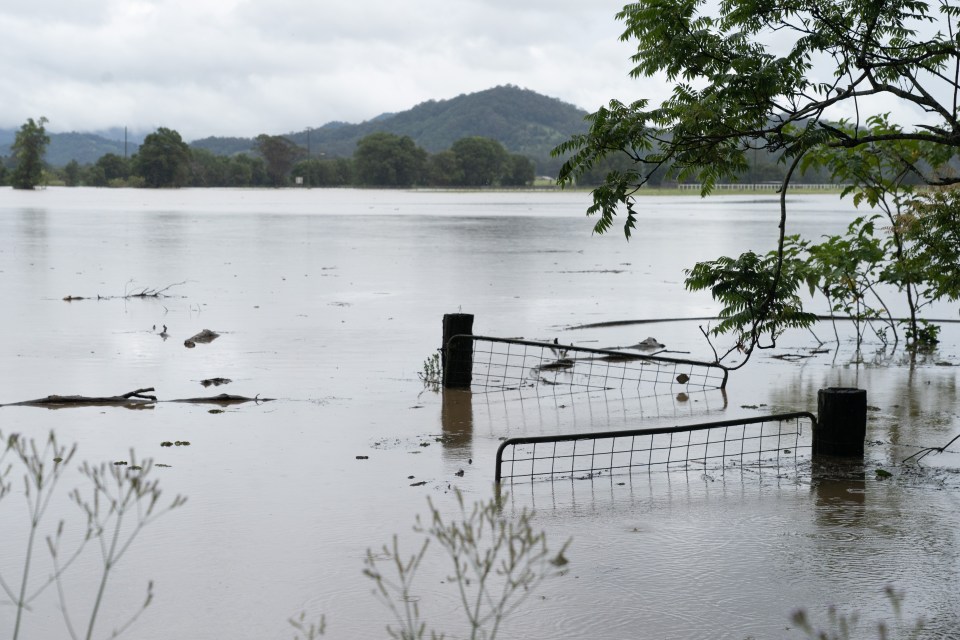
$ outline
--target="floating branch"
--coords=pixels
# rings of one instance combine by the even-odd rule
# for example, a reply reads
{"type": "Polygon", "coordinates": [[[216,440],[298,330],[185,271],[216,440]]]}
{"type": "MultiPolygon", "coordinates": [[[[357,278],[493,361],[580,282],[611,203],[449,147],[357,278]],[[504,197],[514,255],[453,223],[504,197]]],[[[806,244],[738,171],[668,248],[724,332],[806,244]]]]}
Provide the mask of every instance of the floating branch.
{"type": "Polygon", "coordinates": [[[69,295],[64,297],[63,300],[68,302],[86,300],[106,300],[123,299],[146,298],[161,298],[172,297],[168,292],[171,288],[185,284],[188,281],[173,283],[161,288],[154,288],[146,287],[138,291],[126,293],[122,295],[108,296],[97,295],[95,296],[77,296],[69,295]]]}
{"type": "Polygon", "coordinates": [[[260,398],[259,395],[252,398],[243,396],[227,394],[223,393],[215,396],[179,399],[170,400],[165,402],[192,403],[202,403],[217,404],[221,406],[227,406],[249,402],[261,403],[276,400],[271,398],[260,398]]]}
{"type": "Polygon", "coordinates": [[[135,298],[151,298],[170,297],[170,294],[167,293],[171,288],[185,284],[188,281],[182,281],[177,283],[173,283],[159,289],[145,288],[135,293],[128,293],[121,297],[126,299],[135,298]]]}
{"type": "Polygon", "coordinates": [[[195,403],[200,404],[206,403],[227,406],[251,402],[257,403],[273,401],[272,398],[249,397],[226,394],[220,394],[215,396],[178,399],[164,401],[158,400],[156,396],[145,394],[156,390],[152,387],[140,389],[118,396],[96,397],[74,395],[70,396],[52,395],[43,398],[5,404],[0,404],[0,407],[7,406],[29,406],[46,407],[52,409],[87,406],[117,406],[134,409],[152,408],[159,402],[195,403]]]}
{"type": "Polygon", "coordinates": [[[156,396],[146,394],[154,391],[154,387],[138,389],[122,395],[103,397],[95,397],[75,395],[66,396],[56,395],[50,395],[44,398],[6,404],[0,404],[0,406],[35,406],[55,409],[84,406],[120,406],[133,409],[151,408],[157,401],[156,396]]]}

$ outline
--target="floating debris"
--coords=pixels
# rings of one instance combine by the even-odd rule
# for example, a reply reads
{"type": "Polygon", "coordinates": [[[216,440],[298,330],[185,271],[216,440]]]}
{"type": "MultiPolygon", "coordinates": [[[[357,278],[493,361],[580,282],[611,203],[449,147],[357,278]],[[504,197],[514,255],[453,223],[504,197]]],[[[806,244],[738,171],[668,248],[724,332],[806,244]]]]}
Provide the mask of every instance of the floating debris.
{"type": "Polygon", "coordinates": [[[1,406],[38,406],[54,409],[83,406],[122,406],[128,408],[152,408],[157,401],[156,396],[147,394],[156,390],[152,387],[135,390],[122,395],[105,397],[97,397],[74,395],[65,396],[59,395],[50,395],[44,398],[6,404],[1,406]]]}
{"type": "Polygon", "coordinates": [[[224,406],[249,402],[253,402],[257,403],[274,401],[270,398],[262,398],[258,395],[252,398],[243,396],[227,394],[223,393],[215,396],[178,399],[169,400],[164,402],[193,403],[208,403],[217,404],[224,406]]]}
{"type": "Polygon", "coordinates": [[[666,346],[661,343],[656,339],[652,337],[648,337],[634,346],[636,348],[643,350],[647,350],[663,348],[666,346]]]}
{"type": "Polygon", "coordinates": [[[208,329],[204,329],[185,341],[184,346],[188,348],[194,348],[198,344],[206,344],[211,342],[220,336],[220,334],[208,329]]]}
{"type": "Polygon", "coordinates": [[[216,377],[214,378],[205,379],[200,381],[200,384],[205,387],[214,386],[219,386],[232,383],[233,380],[221,377],[216,377]]]}
{"type": "Polygon", "coordinates": [[[562,358],[555,361],[535,367],[540,370],[555,370],[568,369],[574,367],[575,361],[569,358],[562,358]]]}

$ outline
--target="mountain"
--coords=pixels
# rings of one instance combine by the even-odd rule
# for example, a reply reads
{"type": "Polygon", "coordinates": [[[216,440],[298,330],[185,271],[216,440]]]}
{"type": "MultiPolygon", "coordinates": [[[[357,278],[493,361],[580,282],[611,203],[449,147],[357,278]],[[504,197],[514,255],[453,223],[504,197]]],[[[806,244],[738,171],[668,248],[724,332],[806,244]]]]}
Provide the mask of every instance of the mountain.
{"type": "MultiPolygon", "coordinates": [[[[507,85],[471,94],[464,94],[448,100],[430,100],[403,112],[381,115],[360,124],[332,122],[315,129],[285,134],[288,138],[304,148],[309,147],[312,154],[328,157],[351,157],[360,139],[374,132],[384,132],[408,136],[430,153],[446,150],[457,140],[465,137],[480,136],[498,140],[509,152],[527,156],[536,162],[538,174],[555,174],[561,161],[550,157],[550,150],[572,135],[586,131],[585,111],[567,103],[515,86],[507,85]]],[[[244,149],[243,138],[222,138],[212,137],[192,142],[192,146],[207,149],[214,153],[228,154],[251,151],[254,145],[253,138],[247,140],[248,146],[244,149]]]]}
{"type": "Polygon", "coordinates": [[[211,137],[213,136],[196,140],[190,143],[191,147],[207,150],[216,155],[226,156],[230,156],[242,153],[254,154],[255,141],[253,138],[231,137],[211,137]]]}
{"type": "MultiPolygon", "coordinates": [[[[93,163],[108,153],[113,153],[122,157],[125,153],[125,146],[123,138],[123,128],[94,133],[80,133],[76,132],[60,133],[48,133],[50,141],[43,159],[52,166],[62,167],[74,159],[81,164],[93,163]]],[[[0,156],[10,156],[10,148],[19,129],[0,129],[0,156]]],[[[130,155],[136,152],[143,138],[142,134],[128,137],[125,154],[130,155]]]]}
{"type": "MultiPolygon", "coordinates": [[[[430,153],[447,150],[457,139],[479,135],[497,140],[510,152],[526,156],[534,161],[540,174],[555,175],[561,162],[550,157],[550,150],[573,134],[584,132],[586,111],[557,99],[511,85],[506,85],[445,100],[429,100],[406,111],[383,114],[361,123],[330,122],[318,128],[285,134],[287,138],[310,150],[312,155],[330,158],[352,156],[359,140],[376,131],[408,136],[430,153]]],[[[123,156],[125,152],[122,128],[94,133],[51,133],[45,159],[52,166],[63,166],[73,159],[82,164],[92,163],[108,152],[123,156]]],[[[255,137],[207,137],[191,142],[192,147],[205,149],[217,155],[232,155],[240,153],[254,153],[255,137]]],[[[9,156],[16,130],[0,130],[0,156],[9,156]]],[[[139,133],[128,138],[126,155],[134,154],[145,135],[139,133]]]]}

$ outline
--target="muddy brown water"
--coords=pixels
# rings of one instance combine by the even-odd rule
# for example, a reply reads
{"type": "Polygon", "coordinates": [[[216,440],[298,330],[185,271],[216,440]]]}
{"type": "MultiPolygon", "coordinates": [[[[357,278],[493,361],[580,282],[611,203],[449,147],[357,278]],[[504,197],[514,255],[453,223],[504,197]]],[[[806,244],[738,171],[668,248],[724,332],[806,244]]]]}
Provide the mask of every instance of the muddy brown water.
{"type": "MultiPolygon", "coordinates": [[[[451,514],[454,487],[472,501],[491,498],[494,454],[503,437],[656,426],[815,408],[818,388],[854,385],[869,390],[868,460],[863,468],[821,470],[804,463],[789,473],[665,473],[507,487],[505,514],[535,508],[535,522],[557,545],[571,537],[566,575],[547,581],[506,621],[501,638],[800,638],[789,617],[799,607],[824,624],[830,604],[863,620],[854,637],[875,637],[875,620],[895,618],[883,592],[889,584],[905,593],[903,618],[927,617],[931,637],[959,637],[960,446],[906,470],[895,464],[922,446],[939,446],[960,432],[956,385],[959,332],[947,324],[939,351],[916,362],[868,343],[858,363],[845,329],[839,349],[788,363],[765,354],[731,375],[727,391],[647,396],[619,393],[519,401],[504,394],[445,395],[425,389],[416,374],[439,343],[443,313],[473,312],[476,333],[604,347],[630,346],[651,336],[687,357],[711,357],[694,321],[567,331],[568,326],[623,319],[706,316],[717,311],[707,295],[684,292],[682,270],[698,260],[773,247],[778,203],[766,197],[650,198],[634,239],[591,235],[585,193],[304,190],[109,190],[52,188],[30,194],[0,189],[1,404],[54,395],[110,396],[152,386],[161,400],[215,394],[200,383],[217,377],[232,380],[216,391],[278,400],[224,407],[160,402],[150,409],[0,407],[0,431],[78,443],[81,461],[129,461],[131,450],[169,466],[155,469],[167,496],[187,495],[187,505],[146,527],[112,578],[98,628],[107,633],[142,602],[147,580],[154,580],[156,598],[126,638],[291,638],[287,617],[325,613],[329,638],[383,638],[390,617],[361,573],[366,550],[387,543],[395,532],[414,549],[413,518],[426,512],[426,497],[451,514]],[[216,341],[186,349],[183,342],[207,328],[220,334],[216,341]],[[170,286],[161,297],[123,298],[128,294],[170,286]],[[878,481],[878,465],[894,475],[878,481]]],[[[424,569],[415,593],[425,619],[451,637],[462,637],[464,626],[445,568],[437,559],[424,569]]],[[[815,236],[843,228],[854,212],[834,196],[791,197],[791,231],[815,236]]],[[[0,575],[12,584],[23,557],[25,511],[20,480],[0,503],[0,575]]],[[[98,563],[93,547],[68,572],[64,586],[76,619],[90,607],[98,563]]],[[[65,638],[54,590],[41,595],[24,622],[24,638],[65,638]]],[[[83,525],[77,508],[61,497],[53,502],[44,530],[83,525]]],[[[813,339],[802,333],[783,340],[780,352],[805,354],[813,339]]],[[[37,580],[50,568],[42,549],[37,556],[37,580]]],[[[956,317],[956,306],[942,305],[930,314],[956,317]]],[[[0,628],[12,621],[11,608],[0,606],[0,628]]],[[[64,490],[81,484],[75,472],[64,479],[64,490]]]]}

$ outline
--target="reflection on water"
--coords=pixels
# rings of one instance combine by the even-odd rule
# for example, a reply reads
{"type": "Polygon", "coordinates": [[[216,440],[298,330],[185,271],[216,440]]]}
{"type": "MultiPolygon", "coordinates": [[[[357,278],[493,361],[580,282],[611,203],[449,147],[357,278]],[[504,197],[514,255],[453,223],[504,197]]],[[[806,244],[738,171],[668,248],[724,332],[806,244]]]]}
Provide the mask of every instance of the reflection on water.
{"type": "MultiPolygon", "coordinates": [[[[330,637],[382,637],[389,614],[377,606],[361,573],[363,555],[398,534],[405,541],[428,496],[441,509],[452,509],[454,487],[473,500],[491,496],[494,454],[503,437],[662,426],[815,409],[817,389],[842,385],[868,389],[868,460],[853,475],[801,466],[789,472],[660,473],[514,486],[504,500],[505,514],[530,506],[551,541],[572,537],[570,572],[545,584],[505,625],[503,637],[597,638],[797,638],[788,617],[797,606],[816,614],[832,603],[870,619],[890,616],[883,589],[889,583],[906,591],[905,617],[925,614],[942,638],[960,628],[957,581],[960,570],[960,452],[950,451],[926,457],[923,467],[899,468],[898,462],[923,446],[941,446],[959,431],[955,366],[960,347],[960,329],[945,324],[937,358],[879,366],[850,356],[850,341],[842,335],[839,350],[790,363],[761,355],[731,375],[726,390],[661,394],[611,392],[540,396],[424,391],[416,373],[437,342],[443,313],[475,313],[475,333],[595,346],[636,344],[650,334],[684,359],[712,358],[695,322],[563,330],[609,320],[709,316],[717,311],[708,296],[683,291],[682,270],[698,260],[771,248],[777,238],[775,198],[649,198],[641,203],[648,216],[634,240],[590,234],[587,193],[440,193],[333,190],[219,190],[177,191],[62,189],[23,193],[0,189],[0,266],[4,327],[0,340],[0,404],[55,394],[101,396],[153,386],[161,398],[195,398],[201,379],[230,378],[232,394],[279,399],[210,413],[208,406],[169,403],[141,413],[100,406],[53,412],[27,407],[0,407],[0,430],[42,438],[52,429],[90,462],[125,460],[131,448],[165,466],[156,469],[166,492],[190,496],[186,506],[147,529],[118,569],[102,627],[120,626],[141,598],[144,576],[155,579],[157,598],[132,631],[137,638],[281,637],[300,610],[327,614],[330,637]],[[137,300],[109,299],[132,287],[159,287],[179,282],[175,297],[137,300]],[[206,328],[222,334],[212,343],[185,350],[182,342],[206,328]],[[171,340],[160,340],[151,327],[167,325],[171,340]],[[190,447],[161,447],[178,439],[192,442],[190,447]],[[68,305],[67,294],[93,297],[68,305]],[[894,475],[875,478],[878,465],[894,475]]],[[[790,230],[815,236],[845,229],[851,210],[831,196],[792,199],[790,230]]],[[[437,629],[458,629],[460,614],[440,566],[418,587],[421,610],[437,629]]],[[[14,494],[0,502],[0,575],[9,576],[21,560],[24,519],[14,494]]],[[[56,596],[36,602],[28,620],[30,638],[63,637],[56,596]]],[[[79,561],[68,586],[83,593],[96,562],[79,561]]],[[[784,335],[782,348],[808,354],[810,336],[784,335]]],[[[83,521],[66,498],[54,510],[71,524],[83,521]]]]}
{"type": "Polygon", "coordinates": [[[441,393],[442,400],[441,411],[441,423],[443,434],[443,443],[445,450],[449,451],[461,459],[470,458],[474,424],[473,417],[473,403],[472,394],[469,390],[455,389],[443,389],[441,393]]]}
{"type": "Polygon", "coordinates": [[[639,395],[634,392],[617,390],[579,393],[531,394],[524,391],[476,393],[472,399],[478,427],[486,427],[488,434],[497,433],[513,437],[541,435],[556,433],[586,432],[661,426],[669,426],[697,421],[726,408],[727,396],[724,389],[692,391],[680,399],[674,393],[639,395]]]}
{"type": "Polygon", "coordinates": [[[836,526],[843,527],[856,525],[863,517],[866,498],[866,488],[865,471],[862,463],[847,463],[836,461],[813,460],[811,484],[816,500],[817,525],[827,528],[836,526]]]}

